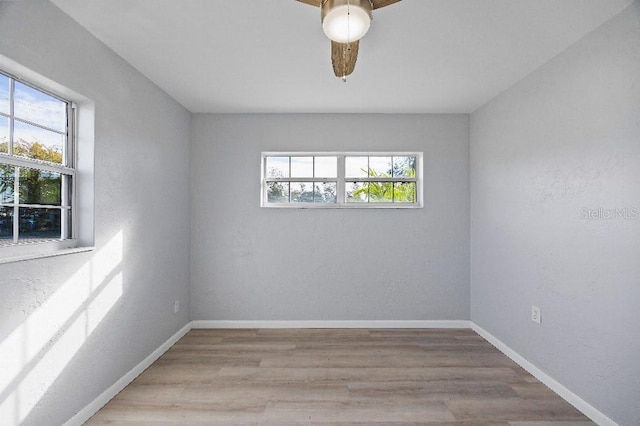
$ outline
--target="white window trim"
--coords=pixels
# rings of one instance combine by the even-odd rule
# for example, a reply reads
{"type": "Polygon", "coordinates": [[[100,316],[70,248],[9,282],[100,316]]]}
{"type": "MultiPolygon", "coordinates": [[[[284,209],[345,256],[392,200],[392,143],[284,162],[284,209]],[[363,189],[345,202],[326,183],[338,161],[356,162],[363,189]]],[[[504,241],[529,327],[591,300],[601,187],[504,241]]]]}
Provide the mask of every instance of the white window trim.
{"type": "MultiPolygon", "coordinates": [[[[0,246],[0,264],[90,251],[94,249],[95,234],[94,223],[94,144],[95,134],[94,115],[95,107],[93,102],[80,94],[46,78],[35,72],[0,54],[0,69],[14,79],[66,101],[70,102],[73,107],[68,130],[69,138],[73,137],[72,150],[67,153],[73,163],[72,216],[71,237],[65,240],[56,240],[20,243],[0,246]]],[[[8,157],[13,161],[23,162],[23,159],[8,157]]],[[[46,162],[38,163],[38,167],[47,166],[46,162]]]]}
{"type": "Polygon", "coordinates": [[[309,209],[408,209],[423,208],[423,152],[392,151],[386,152],[353,152],[285,151],[267,151],[261,153],[261,167],[260,171],[261,185],[260,205],[264,208],[309,209]],[[268,203],[267,198],[266,157],[293,157],[295,156],[319,157],[326,156],[338,156],[338,178],[270,178],[269,181],[300,182],[337,182],[337,203],[268,203]],[[345,160],[347,156],[373,157],[378,156],[411,156],[416,157],[416,178],[412,179],[402,178],[345,178],[345,160]],[[414,181],[416,185],[416,203],[365,203],[345,202],[346,193],[345,186],[347,181],[352,182],[360,181],[365,182],[379,181],[390,182],[403,182],[409,180],[414,181]]]}

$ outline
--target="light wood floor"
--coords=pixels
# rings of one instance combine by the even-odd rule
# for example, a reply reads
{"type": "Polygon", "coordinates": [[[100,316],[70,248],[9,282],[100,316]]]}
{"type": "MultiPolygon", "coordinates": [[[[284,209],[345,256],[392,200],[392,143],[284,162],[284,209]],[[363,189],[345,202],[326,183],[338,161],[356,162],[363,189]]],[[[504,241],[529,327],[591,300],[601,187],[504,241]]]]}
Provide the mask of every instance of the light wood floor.
{"type": "Polygon", "coordinates": [[[353,330],[261,329],[257,330],[192,330],[94,416],[87,424],[157,425],[228,424],[419,424],[546,426],[593,425],[588,419],[471,330],[463,329],[387,330],[359,329],[353,330]]]}

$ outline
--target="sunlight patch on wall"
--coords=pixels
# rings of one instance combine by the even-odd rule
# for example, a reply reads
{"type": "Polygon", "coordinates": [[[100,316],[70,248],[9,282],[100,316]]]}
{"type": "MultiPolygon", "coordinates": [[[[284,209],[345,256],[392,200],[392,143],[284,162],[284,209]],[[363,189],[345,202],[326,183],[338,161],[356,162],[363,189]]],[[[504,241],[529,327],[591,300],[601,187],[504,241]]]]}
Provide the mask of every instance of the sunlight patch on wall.
{"type": "Polygon", "coordinates": [[[86,340],[91,335],[121,297],[123,293],[123,279],[121,266],[123,249],[123,236],[121,230],[69,279],[40,307],[35,311],[5,339],[0,344],[0,419],[8,419],[8,424],[18,424],[23,421],[82,347],[86,340]]]}

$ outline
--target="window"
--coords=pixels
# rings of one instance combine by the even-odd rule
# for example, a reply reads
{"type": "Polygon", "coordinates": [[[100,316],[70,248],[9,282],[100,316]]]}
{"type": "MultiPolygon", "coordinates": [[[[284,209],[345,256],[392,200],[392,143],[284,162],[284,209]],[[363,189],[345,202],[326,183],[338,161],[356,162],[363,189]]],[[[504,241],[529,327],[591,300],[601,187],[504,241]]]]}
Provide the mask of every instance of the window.
{"type": "Polygon", "coordinates": [[[327,208],[409,208],[422,206],[421,169],[422,153],[279,153],[262,153],[262,207],[327,208]]]}
{"type": "Polygon", "coordinates": [[[74,236],[73,222],[75,171],[74,164],[73,111],[71,102],[15,78],[5,73],[0,73],[0,246],[11,246],[42,242],[71,240],[74,236]]]}

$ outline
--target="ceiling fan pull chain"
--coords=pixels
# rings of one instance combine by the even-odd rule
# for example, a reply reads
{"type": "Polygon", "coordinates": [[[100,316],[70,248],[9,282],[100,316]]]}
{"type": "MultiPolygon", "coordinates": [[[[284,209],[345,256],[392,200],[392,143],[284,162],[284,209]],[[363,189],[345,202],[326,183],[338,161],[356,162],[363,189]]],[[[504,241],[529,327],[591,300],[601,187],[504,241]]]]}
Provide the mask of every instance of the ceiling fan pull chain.
{"type": "Polygon", "coordinates": [[[342,80],[345,84],[347,80],[346,72],[347,74],[347,51],[350,51],[350,48],[351,46],[349,42],[347,45],[347,48],[343,50],[343,71],[342,80]]]}
{"type": "Polygon", "coordinates": [[[351,43],[350,42],[351,35],[350,32],[350,17],[351,13],[350,6],[350,0],[347,0],[347,44],[351,43]]]}
{"type": "Polygon", "coordinates": [[[350,0],[347,0],[347,39],[346,48],[342,51],[343,59],[343,72],[342,79],[343,83],[347,83],[347,52],[349,52],[351,47],[350,40],[350,16],[351,12],[350,7],[350,0]]]}

